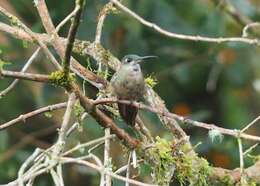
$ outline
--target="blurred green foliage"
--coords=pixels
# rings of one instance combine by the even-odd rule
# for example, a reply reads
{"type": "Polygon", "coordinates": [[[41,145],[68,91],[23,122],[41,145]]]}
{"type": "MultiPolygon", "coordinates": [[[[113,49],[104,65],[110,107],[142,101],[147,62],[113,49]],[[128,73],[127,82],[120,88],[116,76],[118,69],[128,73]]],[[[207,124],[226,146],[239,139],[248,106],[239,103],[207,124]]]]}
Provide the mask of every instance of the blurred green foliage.
{"type": "MultiPolygon", "coordinates": [[[[160,58],[154,62],[143,64],[142,68],[147,78],[150,74],[157,79],[158,83],[154,88],[165,101],[169,110],[196,120],[213,123],[226,128],[238,129],[242,128],[259,114],[260,108],[260,90],[259,86],[260,72],[260,47],[237,43],[219,44],[187,41],[167,38],[142,25],[132,18],[123,13],[108,16],[105,22],[101,43],[115,55],[120,58],[126,54],[133,53],[140,55],[156,55],[160,58]]],[[[123,0],[124,4],[145,18],[159,25],[167,30],[179,33],[216,37],[221,36],[241,36],[242,28],[238,23],[209,0],[141,0],[137,1],[131,0],[123,0]]],[[[55,141],[57,134],[55,130],[47,134],[36,137],[38,141],[23,142],[24,137],[29,134],[55,124],[59,125],[61,121],[62,111],[55,111],[50,118],[44,116],[38,116],[23,123],[0,133],[0,183],[5,183],[14,179],[17,175],[17,171],[21,164],[25,160],[35,147],[43,143],[47,146],[55,141]]],[[[46,85],[21,81],[16,88],[0,101],[0,123],[3,123],[19,115],[33,110],[39,107],[67,100],[63,90],[46,85]]],[[[184,126],[191,139],[193,144],[202,143],[197,149],[198,153],[203,156],[213,165],[229,168],[239,167],[239,160],[237,143],[235,139],[225,136],[223,141],[214,143],[209,140],[207,130],[184,126]]],[[[19,70],[32,53],[32,44],[26,44],[26,48],[23,42],[1,33],[0,38],[1,60],[12,62],[12,65],[5,66],[6,69],[19,70]]],[[[77,38],[84,40],[94,41],[98,12],[107,1],[103,0],[88,0],[77,38]]],[[[12,8],[14,13],[36,32],[45,32],[32,0],[19,1],[15,0],[10,0],[5,3],[12,8]]],[[[74,166],[66,166],[66,177],[67,185],[98,185],[99,177],[91,171],[74,166]]],[[[103,135],[103,129],[89,117],[83,124],[84,130],[78,135],[72,135],[68,147],[103,135]]],[[[74,1],[46,0],[52,19],[56,25],[73,10],[74,1]]],[[[253,1],[233,0],[234,6],[241,12],[255,21],[260,21],[260,6],[257,0],[253,1]]],[[[154,114],[142,112],[144,119],[154,135],[169,138],[169,133],[162,127],[154,114]]],[[[40,56],[29,70],[44,73],[50,73],[54,69],[44,56],[40,56]]],[[[114,141],[112,151],[114,166],[122,165],[126,158],[117,156],[118,148],[123,149],[118,143],[114,141]]],[[[50,185],[50,180],[46,175],[37,180],[37,185],[41,186],[50,185]]],[[[86,84],[86,94],[95,98],[96,91],[91,85],[86,84]]],[[[139,171],[144,178],[149,175],[149,167],[145,164],[139,171]]],[[[9,79],[0,79],[0,90],[4,89],[12,81],[9,79]]],[[[248,132],[258,136],[260,128],[255,124],[248,132]]],[[[61,31],[61,36],[66,36],[68,29],[68,24],[61,31]]],[[[244,149],[248,148],[252,143],[243,140],[244,149]]],[[[94,151],[102,158],[102,149],[94,151]]],[[[246,165],[253,163],[250,158],[246,158],[246,165]]],[[[123,185],[122,182],[114,180],[114,185],[123,185]]],[[[82,63],[87,67],[86,59],[82,59],[82,63]]],[[[260,152],[257,148],[252,154],[256,154],[260,152]]],[[[119,120],[120,126],[127,127],[119,120]]]]}

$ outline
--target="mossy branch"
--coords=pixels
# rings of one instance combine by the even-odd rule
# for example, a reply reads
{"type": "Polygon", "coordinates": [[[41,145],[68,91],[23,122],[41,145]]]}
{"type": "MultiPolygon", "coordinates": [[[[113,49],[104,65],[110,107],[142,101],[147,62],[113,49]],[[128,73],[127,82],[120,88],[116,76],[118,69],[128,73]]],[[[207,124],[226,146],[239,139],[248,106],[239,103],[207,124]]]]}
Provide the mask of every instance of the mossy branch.
{"type": "Polygon", "coordinates": [[[85,0],[76,0],[76,8],[77,10],[74,17],[71,25],[69,31],[67,39],[67,43],[65,51],[65,54],[63,62],[63,69],[65,74],[65,78],[68,78],[70,69],[70,62],[72,50],[76,35],[77,31],[79,25],[82,12],[84,4],[85,4],[85,0]]]}

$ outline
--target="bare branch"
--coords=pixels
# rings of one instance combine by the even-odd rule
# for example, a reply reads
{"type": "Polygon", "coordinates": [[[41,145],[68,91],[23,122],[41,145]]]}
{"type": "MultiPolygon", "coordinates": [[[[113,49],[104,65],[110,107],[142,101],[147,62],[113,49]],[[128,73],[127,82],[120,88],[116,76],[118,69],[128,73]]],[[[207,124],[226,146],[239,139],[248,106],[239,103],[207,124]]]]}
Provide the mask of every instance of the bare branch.
{"type": "MultiPolygon", "coordinates": [[[[110,150],[110,138],[107,137],[110,136],[110,128],[106,128],[105,130],[105,134],[106,140],[105,138],[104,153],[104,167],[110,171],[111,171],[111,165],[110,150]]],[[[111,177],[109,175],[105,175],[104,180],[105,178],[105,185],[107,186],[111,186],[111,177]]]]}
{"type": "Polygon", "coordinates": [[[79,8],[79,6],[76,6],[74,10],[65,18],[61,21],[55,29],[55,31],[58,35],[59,30],[60,32],[61,27],[63,27],[71,18],[75,16],[76,12],[78,12],[79,8]]]}
{"type": "Polygon", "coordinates": [[[50,79],[48,75],[36,74],[32,73],[28,73],[13,71],[4,70],[0,70],[0,76],[4,77],[8,77],[12,78],[28,80],[33,81],[45,83],[49,83],[50,81],[50,79]]]}
{"type": "Polygon", "coordinates": [[[237,138],[238,145],[239,149],[240,165],[240,170],[241,176],[243,174],[244,168],[244,164],[243,149],[242,142],[241,138],[237,138]]]}
{"type": "Polygon", "coordinates": [[[251,122],[244,128],[240,131],[243,132],[247,130],[249,128],[260,120],[260,115],[251,122]]]}
{"type": "Polygon", "coordinates": [[[74,103],[75,105],[76,97],[74,93],[71,93],[69,96],[67,107],[64,115],[61,127],[59,131],[59,136],[57,141],[55,145],[54,152],[57,156],[58,155],[63,151],[65,143],[66,137],[66,133],[69,128],[69,123],[73,109],[74,103]]]}
{"type": "Polygon", "coordinates": [[[196,41],[197,43],[198,41],[205,42],[215,43],[232,42],[238,42],[250,44],[259,45],[260,42],[259,39],[252,39],[240,37],[226,37],[228,38],[223,37],[215,38],[200,36],[195,36],[189,35],[179,34],[172,32],[167,31],[163,29],[154,23],[147,21],[138,15],[134,12],[129,9],[117,0],[109,0],[112,2],[122,11],[126,13],[130,16],[134,18],[141,23],[146,26],[153,29],[159,33],[168,37],[173,38],[184,40],[196,41]]]}
{"type": "Polygon", "coordinates": [[[96,29],[95,43],[100,43],[101,41],[102,31],[104,23],[105,20],[108,13],[113,9],[114,9],[113,5],[110,1],[110,3],[108,3],[104,6],[100,12],[98,17],[98,21],[96,29]]]}
{"type": "Polygon", "coordinates": [[[145,105],[139,102],[134,102],[127,100],[119,100],[108,98],[104,98],[106,99],[102,99],[94,101],[94,103],[95,105],[108,103],[121,103],[131,105],[139,109],[147,110],[149,111],[169,118],[178,120],[184,123],[190,124],[194,126],[204,128],[210,130],[214,129],[219,131],[220,133],[231,136],[236,137],[240,136],[242,138],[249,140],[256,141],[260,141],[260,137],[247,134],[241,132],[237,130],[227,129],[219,127],[213,124],[209,124],[192,120],[167,111],[163,111],[156,109],[156,108],[145,105]]]}
{"type": "Polygon", "coordinates": [[[217,0],[211,0],[215,5],[219,7],[226,13],[232,17],[239,25],[243,26],[251,23],[252,21],[251,19],[244,15],[236,9],[237,8],[233,6],[230,2],[230,1],[225,0],[221,1],[217,0]]]}
{"type": "Polygon", "coordinates": [[[26,114],[21,115],[18,117],[6,123],[0,125],[0,130],[3,130],[21,121],[25,122],[27,118],[33,117],[42,113],[51,111],[59,109],[65,108],[67,104],[66,102],[62,103],[61,103],[47,106],[36,110],[28,113],[26,114]]]}
{"type": "Polygon", "coordinates": [[[33,32],[24,24],[16,17],[11,14],[6,10],[4,8],[0,7],[0,13],[7,17],[10,21],[11,22],[13,22],[15,19],[16,24],[20,26],[32,39],[33,40],[37,41],[39,45],[43,50],[44,52],[55,66],[57,67],[55,68],[61,69],[61,67],[60,65],[52,54],[48,49],[46,45],[38,38],[38,35],[37,35],[33,32]]]}
{"type": "MultiPolygon", "coordinates": [[[[21,72],[25,72],[29,67],[35,59],[37,56],[40,50],[40,48],[38,48],[29,59],[25,64],[21,71],[21,72]]],[[[1,98],[10,92],[15,86],[19,81],[19,79],[15,79],[6,89],[0,92],[0,98],[1,98]]]]}
{"type": "MultiPolygon", "coordinates": [[[[45,0],[38,0],[38,2],[36,6],[44,27],[47,32],[49,35],[54,37],[51,42],[46,40],[45,41],[53,46],[62,59],[63,57],[64,59],[65,51],[64,45],[66,45],[66,40],[65,38],[61,39],[56,32],[50,16],[46,5],[45,0]]],[[[72,57],[71,66],[71,70],[74,72],[82,78],[98,88],[105,87],[106,87],[107,83],[105,80],[97,76],[97,75],[90,71],[85,68],[72,57]]],[[[79,42],[75,42],[74,45],[76,45],[79,42]]]]}
{"type": "Polygon", "coordinates": [[[250,147],[245,151],[244,150],[243,156],[245,156],[260,144],[258,143],[255,144],[250,147]]]}
{"type": "Polygon", "coordinates": [[[76,150],[82,149],[87,147],[98,143],[103,142],[108,138],[111,139],[117,137],[114,135],[109,135],[111,136],[106,136],[96,139],[90,141],[76,146],[71,149],[67,151],[62,154],[64,156],[66,156],[72,153],[73,152],[78,151],[76,150]]]}
{"type": "Polygon", "coordinates": [[[100,172],[100,173],[104,173],[109,175],[110,176],[119,180],[125,181],[126,182],[130,182],[128,183],[133,184],[137,186],[156,186],[152,184],[148,184],[137,181],[132,179],[128,179],[124,177],[118,175],[114,173],[110,172],[105,169],[104,170],[96,165],[87,161],[80,160],[76,160],[72,158],[68,158],[66,157],[64,158],[60,158],[60,160],[64,163],[74,163],[86,166],[94,169],[100,172]]]}

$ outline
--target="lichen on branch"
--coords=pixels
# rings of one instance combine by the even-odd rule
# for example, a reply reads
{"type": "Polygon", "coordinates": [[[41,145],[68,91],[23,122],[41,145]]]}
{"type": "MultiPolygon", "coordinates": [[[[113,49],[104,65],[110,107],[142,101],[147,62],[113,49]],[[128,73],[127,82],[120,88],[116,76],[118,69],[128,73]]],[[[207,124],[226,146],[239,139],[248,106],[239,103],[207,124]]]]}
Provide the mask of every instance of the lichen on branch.
{"type": "Polygon", "coordinates": [[[69,89],[74,81],[75,81],[75,74],[71,73],[70,73],[68,77],[66,76],[64,71],[63,70],[59,70],[59,71],[52,72],[49,76],[50,80],[50,82],[56,86],[63,87],[66,89],[69,89]]]}

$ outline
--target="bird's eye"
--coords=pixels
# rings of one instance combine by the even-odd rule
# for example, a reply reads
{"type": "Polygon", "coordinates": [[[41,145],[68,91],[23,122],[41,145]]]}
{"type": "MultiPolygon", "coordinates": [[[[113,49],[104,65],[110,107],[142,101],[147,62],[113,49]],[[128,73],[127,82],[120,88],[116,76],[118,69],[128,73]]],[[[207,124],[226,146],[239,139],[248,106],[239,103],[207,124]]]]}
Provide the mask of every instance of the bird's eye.
{"type": "Polygon", "coordinates": [[[125,62],[130,63],[132,61],[131,58],[127,58],[126,57],[125,62]]]}

